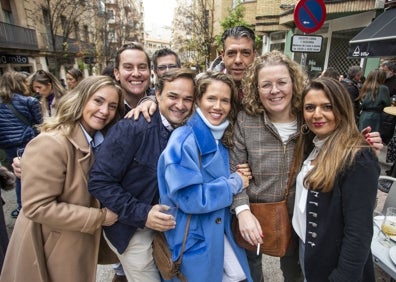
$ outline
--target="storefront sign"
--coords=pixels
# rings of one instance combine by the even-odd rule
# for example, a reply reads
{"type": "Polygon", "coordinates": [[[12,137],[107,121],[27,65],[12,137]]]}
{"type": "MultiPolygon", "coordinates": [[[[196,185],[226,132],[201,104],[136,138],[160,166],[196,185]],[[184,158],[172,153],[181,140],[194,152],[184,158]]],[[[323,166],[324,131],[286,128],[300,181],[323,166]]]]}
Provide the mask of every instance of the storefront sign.
{"type": "Polygon", "coordinates": [[[28,58],[27,56],[16,55],[12,55],[0,54],[0,64],[27,64],[29,63],[28,58]]]}
{"type": "Polygon", "coordinates": [[[317,53],[321,52],[323,39],[322,36],[318,36],[298,35],[292,35],[291,51],[294,52],[317,53]]]}

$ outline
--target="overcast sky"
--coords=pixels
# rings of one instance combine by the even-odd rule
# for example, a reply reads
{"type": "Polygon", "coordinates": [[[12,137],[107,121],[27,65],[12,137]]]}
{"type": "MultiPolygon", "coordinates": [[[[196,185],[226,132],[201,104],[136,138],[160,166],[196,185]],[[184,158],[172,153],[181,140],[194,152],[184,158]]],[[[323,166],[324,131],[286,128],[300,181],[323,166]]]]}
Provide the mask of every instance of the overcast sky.
{"type": "Polygon", "coordinates": [[[174,9],[176,0],[143,0],[144,7],[144,11],[145,31],[149,33],[150,37],[166,39],[170,39],[170,27],[172,22],[174,9]],[[168,29],[164,29],[164,27],[168,27],[168,29]]]}

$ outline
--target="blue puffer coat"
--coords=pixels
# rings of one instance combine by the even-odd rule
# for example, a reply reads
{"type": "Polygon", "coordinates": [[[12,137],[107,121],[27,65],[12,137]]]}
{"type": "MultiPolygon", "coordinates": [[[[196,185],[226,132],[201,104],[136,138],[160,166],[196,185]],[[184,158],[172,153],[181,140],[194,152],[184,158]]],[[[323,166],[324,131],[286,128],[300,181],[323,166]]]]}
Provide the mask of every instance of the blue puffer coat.
{"type": "MultiPolygon", "coordinates": [[[[30,140],[36,136],[36,131],[30,126],[26,124],[18,118],[12,110],[8,108],[6,104],[2,102],[0,97],[0,148],[5,149],[12,147],[19,146],[24,147],[30,140]]],[[[41,109],[39,101],[35,98],[13,93],[12,103],[17,111],[27,119],[32,125],[41,124],[43,120],[42,119],[41,109]]]]}

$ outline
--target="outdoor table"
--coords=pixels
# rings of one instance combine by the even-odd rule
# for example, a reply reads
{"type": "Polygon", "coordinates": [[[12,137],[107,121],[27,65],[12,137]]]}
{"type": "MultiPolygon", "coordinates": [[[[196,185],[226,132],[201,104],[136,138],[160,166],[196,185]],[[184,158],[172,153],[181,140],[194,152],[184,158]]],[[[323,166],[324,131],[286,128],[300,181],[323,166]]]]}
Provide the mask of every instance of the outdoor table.
{"type": "MultiPolygon", "coordinates": [[[[391,259],[389,254],[389,250],[390,248],[385,246],[378,241],[381,240],[385,237],[384,236],[380,231],[379,227],[375,224],[374,225],[374,230],[373,237],[371,245],[371,249],[373,257],[375,263],[388,274],[394,279],[396,279],[396,264],[393,263],[391,259]]],[[[396,242],[394,245],[396,246],[396,242]]]]}

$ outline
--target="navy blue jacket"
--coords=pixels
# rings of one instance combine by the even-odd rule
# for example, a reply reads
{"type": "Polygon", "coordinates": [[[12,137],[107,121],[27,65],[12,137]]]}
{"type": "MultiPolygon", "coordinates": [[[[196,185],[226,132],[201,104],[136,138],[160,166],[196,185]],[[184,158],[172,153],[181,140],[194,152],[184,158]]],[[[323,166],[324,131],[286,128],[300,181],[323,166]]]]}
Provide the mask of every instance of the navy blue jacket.
{"type": "MultiPolygon", "coordinates": [[[[17,146],[23,147],[33,138],[34,138],[37,132],[18,118],[12,110],[8,108],[7,104],[0,101],[0,148],[5,149],[17,146]]],[[[35,98],[14,93],[12,99],[12,103],[16,110],[34,125],[42,123],[42,117],[40,104],[38,100],[35,98]]]]}
{"type": "Polygon", "coordinates": [[[108,132],[104,141],[95,156],[95,161],[90,173],[88,188],[91,194],[95,197],[106,207],[118,214],[119,220],[113,225],[109,227],[104,227],[105,234],[110,241],[117,249],[119,253],[123,253],[137,228],[144,228],[148,214],[153,205],[158,204],[159,195],[157,177],[157,164],[159,156],[164,149],[170,136],[171,132],[166,129],[162,123],[160,114],[157,109],[149,124],[142,115],[137,121],[130,119],[123,119],[113,126],[108,132]]]}
{"type": "Polygon", "coordinates": [[[344,171],[337,177],[333,190],[327,193],[323,193],[309,190],[306,209],[307,221],[304,264],[307,282],[335,281],[340,282],[364,281],[369,282],[374,282],[374,271],[371,250],[371,243],[373,232],[373,212],[375,204],[377,189],[377,183],[380,172],[377,158],[370,149],[362,149],[356,156],[353,165],[344,171]]]}

